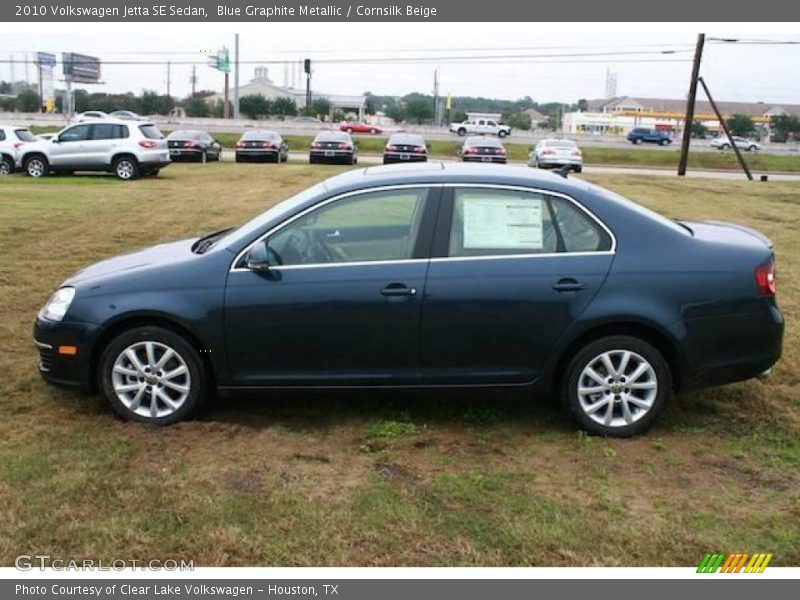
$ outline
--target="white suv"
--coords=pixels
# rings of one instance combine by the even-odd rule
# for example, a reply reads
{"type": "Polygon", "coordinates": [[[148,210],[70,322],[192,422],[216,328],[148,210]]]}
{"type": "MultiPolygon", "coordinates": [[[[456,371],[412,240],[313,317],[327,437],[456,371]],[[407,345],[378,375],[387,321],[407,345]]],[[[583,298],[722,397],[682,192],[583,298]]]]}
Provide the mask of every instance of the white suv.
{"type": "Polygon", "coordinates": [[[25,144],[38,141],[38,138],[31,133],[27,128],[21,126],[7,125],[0,125],[0,175],[6,175],[14,172],[16,168],[18,155],[21,149],[25,144]]]}
{"type": "Polygon", "coordinates": [[[157,175],[160,169],[171,162],[166,140],[156,126],[150,123],[104,119],[69,125],[50,140],[26,144],[17,155],[17,164],[31,177],[42,177],[52,172],[97,171],[113,172],[119,179],[130,180],[142,175],[157,175]]]}

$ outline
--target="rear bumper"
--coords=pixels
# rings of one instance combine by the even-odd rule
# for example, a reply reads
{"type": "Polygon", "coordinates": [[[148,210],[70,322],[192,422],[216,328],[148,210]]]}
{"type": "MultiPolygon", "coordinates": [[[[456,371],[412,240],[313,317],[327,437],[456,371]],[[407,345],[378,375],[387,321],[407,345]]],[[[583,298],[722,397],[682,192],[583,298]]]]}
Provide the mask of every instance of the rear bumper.
{"type": "Polygon", "coordinates": [[[578,159],[560,158],[546,159],[538,158],[538,164],[542,167],[560,167],[564,166],[577,167],[582,167],[582,160],[578,159]]]}
{"type": "Polygon", "coordinates": [[[733,316],[690,319],[672,330],[681,329],[687,340],[685,355],[687,362],[681,388],[699,388],[741,381],[761,376],[772,368],[781,356],[784,330],[784,319],[777,306],[770,306],[762,313],[752,313],[733,316]]]}
{"type": "Polygon", "coordinates": [[[274,158],[280,155],[280,151],[277,149],[242,149],[236,150],[235,155],[238,160],[246,159],[245,160],[249,159],[253,160],[257,159],[274,158]]]}
{"type": "Polygon", "coordinates": [[[424,162],[428,160],[427,154],[413,153],[407,153],[385,152],[383,156],[383,162],[386,163],[411,162],[424,162]]]}
{"type": "Polygon", "coordinates": [[[349,162],[353,159],[354,155],[352,152],[343,150],[322,150],[318,151],[311,151],[309,155],[311,159],[321,162],[349,162]]]}
{"type": "Polygon", "coordinates": [[[507,157],[503,156],[489,156],[491,155],[483,156],[479,155],[477,156],[466,156],[462,157],[463,162],[481,162],[490,163],[507,164],[507,157]]]}
{"type": "Polygon", "coordinates": [[[61,387],[86,391],[92,388],[92,377],[91,360],[98,327],[90,323],[52,322],[37,318],[33,328],[33,342],[39,352],[38,368],[40,375],[46,382],[61,387]],[[58,349],[61,345],[77,346],[78,352],[75,356],[59,354],[58,349]]]}

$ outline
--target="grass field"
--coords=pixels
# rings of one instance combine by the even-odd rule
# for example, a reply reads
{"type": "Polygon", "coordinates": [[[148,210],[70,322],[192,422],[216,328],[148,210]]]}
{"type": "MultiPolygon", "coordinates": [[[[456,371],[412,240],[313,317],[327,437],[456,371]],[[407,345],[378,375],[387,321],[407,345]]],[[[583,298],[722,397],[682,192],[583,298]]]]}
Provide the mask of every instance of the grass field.
{"type": "MultiPolygon", "coordinates": [[[[649,148],[619,147],[600,147],[584,146],[582,150],[585,164],[598,165],[677,168],[679,160],[679,148],[660,150],[649,148]]],[[[800,172],[800,155],[779,155],[744,153],[745,160],[752,171],[792,172],[800,172]]],[[[690,154],[689,169],[716,169],[741,170],[733,151],[727,152],[695,152],[690,154]]],[[[464,140],[454,135],[451,141],[434,140],[430,141],[430,156],[442,158],[456,158],[464,140]]],[[[382,136],[356,135],[359,153],[381,155],[388,138],[382,136]]],[[[530,148],[530,144],[516,143],[513,137],[504,143],[510,160],[527,161],[530,148]]],[[[314,136],[298,135],[285,136],[291,152],[307,152],[314,136]]],[[[231,132],[216,132],[212,134],[224,148],[233,148],[242,134],[231,132]]],[[[51,127],[31,127],[32,132],[40,133],[59,130],[51,127]]],[[[166,136],[170,131],[164,128],[163,132],[166,136]]]]}
{"type": "Polygon", "coordinates": [[[772,565],[800,565],[800,247],[800,185],[596,175],[590,179],[671,216],[739,221],[763,231],[777,243],[780,303],[788,321],[785,354],[771,378],[681,395],[670,404],[661,423],[646,436],[631,440],[608,440],[579,434],[555,403],[531,403],[523,393],[288,393],[215,402],[196,420],[160,430],[116,420],[99,397],[85,397],[47,387],[39,378],[30,330],[34,315],[51,290],[76,269],[98,259],[154,243],[241,222],[285,196],[341,169],[300,165],[223,165],[170,165],[160,177],[124,183],[106,175],[32,179],[21,176],[0,178],[0,338],[0,516],[0,565],[11,565],[16,555],[40,553],[63,558],[193,559],[197,565],[696,565],[707,550],[775,553],[772,565]]]}

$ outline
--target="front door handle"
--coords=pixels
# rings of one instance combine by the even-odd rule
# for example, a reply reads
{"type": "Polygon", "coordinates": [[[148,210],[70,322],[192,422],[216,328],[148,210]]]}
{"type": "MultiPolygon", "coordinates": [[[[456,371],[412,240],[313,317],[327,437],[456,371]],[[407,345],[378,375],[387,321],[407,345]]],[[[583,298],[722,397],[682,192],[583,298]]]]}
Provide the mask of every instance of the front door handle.
{"type": "Polygon", "coordinates": [[[562,278],[552,286],[554,291],[561,292],[577,292],[586,289],[586,286],[577,280],[573,278],[562,278]]]}
{"type": "Polygon", "coordinates": [[[400,283],[392,283],[381,290],[381,294],[387,297],[412,296],[416,295],[417,291],[415,287],[408,287],[404,284],[400,283]]]}

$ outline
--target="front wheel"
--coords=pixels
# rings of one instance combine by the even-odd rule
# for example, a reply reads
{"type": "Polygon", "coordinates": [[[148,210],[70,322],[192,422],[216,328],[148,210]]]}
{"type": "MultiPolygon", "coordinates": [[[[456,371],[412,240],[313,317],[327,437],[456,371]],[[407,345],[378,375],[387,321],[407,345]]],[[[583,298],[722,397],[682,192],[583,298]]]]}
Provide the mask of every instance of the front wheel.
{"type": "Polygon", "coordinates": [[[723,144],[719,147],[724,151],[726,151],[730,149],[730,145],[726,143],[727,144],[723,144]]]}
{"type": "Polygon", "coordinates": [[[562,396],[571,414],[581,428],[592,434],[615,437],[630,437],[646,431],[658,417],[664,408],[671,394],[671,375],[667,362],[658,350],[643,340],[629,336],[620,335],[604,337],[588,344],[576,354],[567,367],[563,380],[562,396]]]}
{"type": "Polygon", "coordinates": [[[665,146],[669,144],[669,141],[665,139],[659,142],[661,146],[665,146]]]}
{"type": "Polygon", "coordinates": [[[457,130],[457,134],[462,137],[466,135],[466,129],[464,128],[460,128],[457,130]]]}
{"type": "Polygon", "coordinates": [[[640,145],[642,143],[642,139],[641,138],[637,138],[633,140],[633,143],[636,145],[640,145]]]}
{"type": "Polygon", "coordinates": [[[198,352],[183,337],[168,329],[144,326],[126,331],[113,340],[103,352],[100,362],[100,387],[115,412],[124,419],[159,425],[168,425],[192,416],[207,397],[207,378],[198,352]]]}

